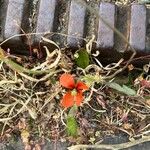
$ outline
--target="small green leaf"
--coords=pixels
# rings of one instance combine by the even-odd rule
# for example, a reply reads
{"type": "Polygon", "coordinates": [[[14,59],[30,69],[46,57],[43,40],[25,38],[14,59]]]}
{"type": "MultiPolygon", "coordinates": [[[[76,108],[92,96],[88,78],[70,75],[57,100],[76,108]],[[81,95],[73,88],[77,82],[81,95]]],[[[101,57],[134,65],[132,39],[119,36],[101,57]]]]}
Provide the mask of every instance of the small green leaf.
{"type": "Polygon", "coordinates": [[[121,92],[122,91],[122,87],[118,84],[113,82],[109,83],[108,84],[109,87],[119,91],[121,92]]]}
{"type": "Polygon", "coordinates": [[[69,116],[75,116],[77,112],[78,108],[75,104],[74,106],[70,108],[68,115],[69,116]]]}
{"type": "Polygon", "coordinates": [[[128,81],[127,85],[130,87],[132,85],[133,81],[133,76],[130,71],[128,74],[128,81]]]}
{"type": "Polygon", "coordinates": [[[150,0],[139,0],[137,1],[141,4],[150,4],[150,0]]]}
{"type": "Polygon", "coordinates": [[[116,90],[129,96],[135,96],[136,95],[136,91],[130,88],[125,85],[121,86],[119,84],[112,82],[108,84],[109,87],[116,90]]]}
{"type": "Polygon", "coordinates": [[[89,64],[89,60],[90,62],[89,57],[89,55],[87,51],[85,49],[81,49],[77,51],[75,55],[75,60],[77,65],[82,68],[85,69],[89,64]]]}
{"type": "Polygon", "coordinates": [[[88,74],[84,76],[81,78],[84,82],[85,80],[85,83],[89,86],[93,85],[95,82],[98,83],[103,82],[103,80],[101,76],[99,75],[94,75],[88,74]]]}
{"type": "Polygon", "coordinates": [[[76,137],[78,133],[77,132],[78,127],[77,124],[75,117],[71,116],[68,116],[67,119],[67,131],[68,135],[75,137],[76,137]]]}
{"type": "Polygon", "coordinates": [[[136,95],[136,91],[132,89],[125,85],[122,86],[124,87],[122,87],[125,94],[133,96],[136,95]]]}

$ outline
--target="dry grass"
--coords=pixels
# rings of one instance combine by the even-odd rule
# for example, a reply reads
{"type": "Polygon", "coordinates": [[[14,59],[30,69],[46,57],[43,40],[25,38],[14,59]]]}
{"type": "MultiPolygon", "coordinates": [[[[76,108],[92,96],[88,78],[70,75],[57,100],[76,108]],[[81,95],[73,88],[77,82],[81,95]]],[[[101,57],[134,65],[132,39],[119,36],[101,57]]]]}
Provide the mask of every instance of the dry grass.
{"type": "MultiPolygon", "coordinates": [[[[8,137],[13,135],[12,131],[19,130],[24,141],[26,141],[25,134],[19,124],[23,118],[25,121],[25,129],[29,137],[32,135],[40,137],[48,138],[52,140],[57,140],[74,142],[75,139],[68,137],[65,132],[66,126],[66,117],[68,111],[63,109],[60,105],[60,99],[65,91],[59,86],[59,77],[64,71],[73,73],[78,78],[85,81],[85,77],[91,75],[96,78],[91,85],[90,90],[86,93],[84,102],[76,117],[78,121],[79,129],[79,136],[76,140],[77,143],[100,143],[98,139],[103,135],[112,134],[116,134],[120,132],[124,133],[129,136],[130,140],[136,137],[141,137],[149,135],[150,128],[149,121],[150,108],[148,95],[150,94],[149,88],[142,88],[138,82],[137,85],[131,84],[130,86],[136,90],[137,94],[136,96],[126,96],[108,87],[106,83],[114,81],[114,79],[119,77],[114,76],[118,70],[123,68],[122,65],[123,61],[122,59],[118,62],[103,66],[92,51],[92,44],[93,38],[87,43],[86,48],[89,53],[96,62],[97,63],[92,62],[86,69],[82,69],[74,65],[73,54],[66,49],[60,49],[59,46],[54,44],[56,47],[55,51],[51,52],[45,47],[47,57],[41,62],[29,63],[27,58],[23,57],[19,59],[18,57],[10,55],[4,58],[11,60],[15,64],[19,64],[23,67],[20,71],[13,65],[6,64],[9,61],[1,61],[0,68],[0,109],[1,139],[7,139],[8,137]],[[108,77],[113,76],[114,78],[108,80],[108,77]],[[68,61],[64,63],[64,57],[68,61]],[[89,133],[86,132],[88,127],[89,133]],[[96,136],[99,132],[99,137],[96,136]],[[40,70],[42,73],[39,74],[40,70]]],[[[46,39],[44,40],[53,44],[53,42],[46,39]]],[[[87,147],[86,145],[81,147],[87,147]]]]}

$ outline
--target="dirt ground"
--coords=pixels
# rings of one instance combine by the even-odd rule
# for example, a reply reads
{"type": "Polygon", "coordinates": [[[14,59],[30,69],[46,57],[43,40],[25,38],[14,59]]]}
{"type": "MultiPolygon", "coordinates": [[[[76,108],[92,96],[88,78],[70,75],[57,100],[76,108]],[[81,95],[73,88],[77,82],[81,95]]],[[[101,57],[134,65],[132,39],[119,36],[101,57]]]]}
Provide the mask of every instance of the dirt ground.
{"type": "MultiPolygon", "coordinates": [[[[143,148],[147,149],[149,147],[150,113],[150,89],[149,72],[150,64],[145,64],[141,67],[134,66],[132,63],[128,64],[128,60],[126,61],[121,60],[116,63],[107,64],[107,66],[103,65],[93,51],[86,53],[91,49],[79,49],[76,53],[69,49],[65,48],[61,48],[56,44],[64,42],[63,37],[55,36],[54,41],[46,40],[46,42],[54,45],[55,49],[52,53],[47,47],[43,47],[47,56],[42,59],[38,59],[40,50],[34,48],[35,57],[22,56],[9,53],[0,49],[0,109],[0,140],[1,138],[0,150],[4,150],[23,149],[27,150],[34,149],[40,150],[55,149],[64,150],[68,147],[72,150],[84,148],[91,149],[96,149],[97,145],[100,149],[124,149],[137,149],[141,150],[143,148]],[[63,107],[62,102],[67,91],[71,91],[72,96],[79,94],[83,89],[83,99],[78,107],[63,107]],[[61,77],[64,73],[69,74],[72,82],[72,77],[75,82],[73,88],[67,87],[66,83],[70,84],[68,77],[62,85],[61,77]],[[78,89],[76,84],[79,82],[83,85],[78,89]],[[85,84],[88,88],[84,92],[85,84]],[[120,143],[128,142],[126,145],[120,143]],[[111,145],[113,144],[120,144],[122,145],[111,145]],[[78,147],[69,147],[76,145],[78,147]],[[67,119],[71,116],[71,120],[67,119]],[[56,40],[59,42],[54,42],[56,40]]],[[[61,10],[58,14],[58,23],[55,29],[61,33],[66,33],[67,14],[69,1],[60,0],[59,10],[61,10]]],[[[34,0],[30,13],[31,21],[29,30],[34,31],[36,18],[36,8],[38,4],[38,0],[34,0]]],[[[95,20],[95,16],[86,20],[90,27],[87,39],[95,30],[93,26],[95,20]]],[[[95,8],[99,0],[87,0],[87,4],[95,8]]],[[[126,5],[132,3],[129,1],[114,1],[119,5],[126,5]]],[[[150,36],[148,30],[147,38],[150,36]]],[[[86,45],[88,46],[92,43],[90,42],[86,45]]]]}

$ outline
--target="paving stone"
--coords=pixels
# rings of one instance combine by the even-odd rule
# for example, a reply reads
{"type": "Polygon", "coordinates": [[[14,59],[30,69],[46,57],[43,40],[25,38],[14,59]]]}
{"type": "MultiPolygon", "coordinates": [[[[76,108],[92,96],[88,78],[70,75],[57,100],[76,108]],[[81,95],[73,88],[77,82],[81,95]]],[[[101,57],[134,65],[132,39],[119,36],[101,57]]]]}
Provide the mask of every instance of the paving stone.
{"type": "MultiPolygon", "coordinates": [[[[39,8],[38,13],[37,20],[36,29],[36,33],[41,33],[52,32],[54,27],[55,12],[57,3],[57,0],[40,0],[39,8]]],[[[36,40],[39,40],[41,36],[42,35],[37,35],[36,38],[36,40]]]]}
{"type": "MultiPolygon", "coordinates": [[[[109,49],[113,48],[114,44],[114,31],[107,26],[102,20],[99,20],[98,30],[97,37],[97,48],[101,48],[104,49],[111,48],[109,49]]],[[[115,5],[110,3],[103,2],[101,3],[100,4],[99,9],[99,13],[100,17],[104,19],[113,29],[115,25],[115,5]]]]}
{"type": "MultiPolygon", "coordinates": [[[[20,34],[21,24],[23,16],[23,12],[25,1],[26,0],[9,0],[7,6],[6,18],[4,27],[3,32],[4,39],[5,39],[17,34],[20,34]]],[[[20,40],[21,38],[22,37],[17,37],[12,40],[20,40]]]]}
{"type": "Polygon", "coordinates": [[[143,51],[145,49],[145,45],[146,39],[145,41],[146,33],[146,7],[144,5],[134,4],[131,7],[131,14],[130,31],[130,39],[129,41],[131,46],[137,50],[143,51]]]}
{"type": "Polygon", "coordinates": [[[77,0],[72,0],[71,2],[69,16],[68,31],[68,35],[70,35],[67,38],[67,44],[73,47],[77,47],[77,45],[81,45],[80,46],[83,44],[83,40],[82,40],[79,38],[77,37],[79,37],[83,38],[84,36],[84,28],[85,18],[86,10],[85,6],[83,6],[80,4],[75,1],[77,0]],[[69,37],[70,36],[74,36],[77,38],[71,37],[69,37]]]}

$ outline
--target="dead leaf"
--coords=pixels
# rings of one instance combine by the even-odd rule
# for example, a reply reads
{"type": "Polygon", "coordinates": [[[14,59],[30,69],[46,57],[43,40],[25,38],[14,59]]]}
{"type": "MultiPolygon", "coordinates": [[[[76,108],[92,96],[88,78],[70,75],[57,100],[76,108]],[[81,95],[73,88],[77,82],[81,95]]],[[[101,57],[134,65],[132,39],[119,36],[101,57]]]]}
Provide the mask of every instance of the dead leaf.
{"type": "Polygon", "coordinates": [[[17,57],[16,60],[16,62],[21,63],[22,63],[22,58],[21,57],[17,57]]]}
{"type": "Polygon", "coordinates": [[[103,98],[102,96],[97,96],[97,99],[96,97],[98,104],[99,102],[100,107],[101,105],[103,109],[106,109],[106,103],[103,98]]]}
{"type": "Polygon", "coordinates": [[[148,88],[150,88],[150,81],[144,79],[140,81],[140,85],[143,87],[148,88]]]}
{"type": "Polygon", "coordinates": [[[146,101],[146,105],[147,103],[149,107],[150,105],[150,99],[147,99],[146,101]]]}
{"type": "Polygon", "coordinates": [[[40,58],[40,52],[37,48],[33,48],[33,53],[37,55],[37,58],[40,58]]]}
{"type": "Polygon", "coordinates": [[[123,128],[127,130],[132,129],[132,124],[126,123],[124,123],[123,126],[123,128]]]}
{"type": "Polygon", "coordinates": [[[134,67],[131,63],[129,66],[128,64],[128,70],[130,71],[134,69],[134,67]]]}
{"type": "Polygon", "coordinates": [[[31,150],[31,146],[29,144],[25,144],[25,150],[31,150]]]}
{"type": "Polygon", "coordinates": [[[145,119],[141,121],[140,120],[138,132],[140,132],[146,127],[147,123],[146,124],[146,119],[145,119]]]}
{"type": "Polygon", "coordinates": [[[81,121],[81,126],[85,128],[90,128],[91,126],[87,119],[86,118],[82,118],[80,119],[81,121]]]}
{"type": "Polygon", "coordinates": [[[21,118],[18,123],[18,126],[19,130],[26,129],[27,124],[26,126],[26,120],[23,118],[21,118]]]}
{"type": "Polygon", "coordinates": [[[29,141],[29,137],[30,135],[28,131],[26,130],[21,130],[21,138],[23,143],[28,143],[29,141]]]}
{"type": "Polygon", "coordinates": [[[123,109],[122,111],[118,106],[116,109],[116,113],[121,115],[123,113],[123,109]]]}
{"type": "Polygon", "coordinates": [[[94,143],[96,139],[94,137],[90,137],[89,142],[93,144],[94,144],[94,143]]]}
{"type": "Polygon", "coordinates": [[[34,146],[33,150],[41,150],[41,146],[39,144],[35,144],[35,148],[34,146]]]}
{"type": "Polygon", "coordinates": [[[130,110],[130,109],[126,110],[123,110],[123,113],[121,117],[121,120],[124,122],[128,120],[128,114],[130,110]]]}

